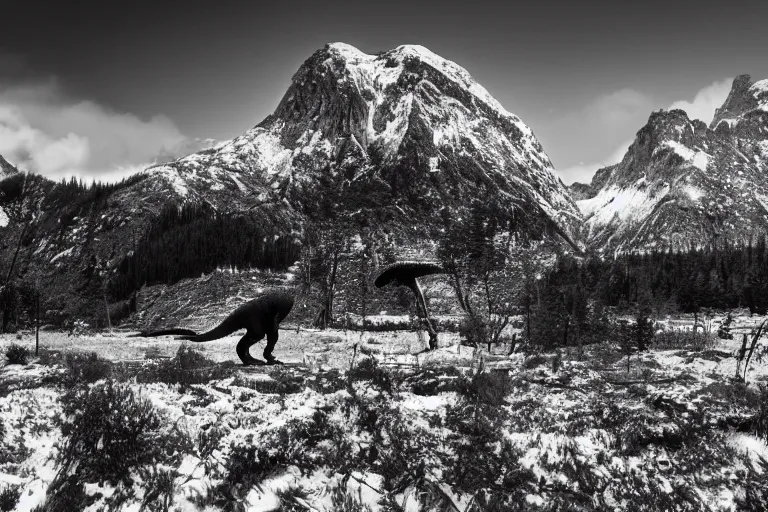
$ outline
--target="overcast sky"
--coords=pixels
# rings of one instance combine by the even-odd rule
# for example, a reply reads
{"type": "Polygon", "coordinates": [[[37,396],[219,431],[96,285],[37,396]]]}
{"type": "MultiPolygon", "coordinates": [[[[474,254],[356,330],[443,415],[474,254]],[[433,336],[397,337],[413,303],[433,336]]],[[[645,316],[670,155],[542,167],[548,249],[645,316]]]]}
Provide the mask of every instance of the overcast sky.
{"type": "Polygon", "coordinates": [[[257,124],[275,108],[301,63],[325,43],[343,41],[371,54],[403,44],[420,44],[464,67],[510,111],[516,113],[534,130],[564,181],[588,180],[599,166],[616,162],[654,109],[680,106],[707,122],[727,94],[733,76],[749,72],[754,80],[768,78],[767,1],[704,2],[648,1],[632,3],[614,0],[601,2],[553,1],[507,2],[476,0],[461,3],[394,0],[383,2],[296,0],[289,2],[219,1],[215,2],[171,1],[140,2],[0,0],[3,24],[0,34],[0,154],[28,169],[56,177],[72,175],[107,178],[128,174],[163,155],[182,154],[197,147],[200,139],[228,140],[257,124]]]}

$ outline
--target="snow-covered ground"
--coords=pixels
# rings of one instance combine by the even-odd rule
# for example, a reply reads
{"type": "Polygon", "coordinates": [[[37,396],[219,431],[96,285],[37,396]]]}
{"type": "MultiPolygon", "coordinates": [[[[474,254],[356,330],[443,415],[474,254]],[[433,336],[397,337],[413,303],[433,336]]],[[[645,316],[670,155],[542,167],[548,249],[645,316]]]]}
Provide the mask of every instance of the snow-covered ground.
{"type": "MultiPolygon", "coordinates": [[[[41,346],[49,350],[97,352],[104,359],[131,363],[113,368],[116,396],[104,380],[89,383],[71,377],[61,356],[0,369],[0,487],[21,494],[14,510],[25,512],[57,499],[76,510],[246,510],[251,511],[480,510],[606,510],[765,510],[768,503],[767,395],[759,391],[768,381],[768,342],[760,341],[747,373],[748,386],[732,380],[741,339],[722,341],[704,350],[656,350],[630,357],[630,371],[616,347],[592,346],[581,361],[574,350],[541,355],[507,354],[504,347],[493,347],[493,354],[458,345],[454,335],[442,337],[439,351],[417,355],[426,345],[425,336],[409,332],[385,333],[283,331],[275,355],[293,366],[245,368],[212,363],[233,360],[236,337],[195,345],[220,372],[198,384],[170,384],[147,378],[135,361],[174,355],[180,343],[167,339],[126,338],[123,334],[71,337],[58,333],[41,333],[41,346]],[[88,468],[123,447],[99,430],[118,436],[142,414],[137,404],[146,404],[157,425],[148,420],[133,445],[145,447],[135,457],[154,455],[152,461],[135,462],[121,480],[88,468]],[[131,399],[93,410],[98,398],[131,395],[131,399]],[[67,475],[84,484],[80,487],[62,484],[67,475]],[[66,454],[79,453],[78,463],[67,462],[66,454]]],[[[0,336],[0,353],[13,342],[33,349],[34,337],[0,336]]]]}

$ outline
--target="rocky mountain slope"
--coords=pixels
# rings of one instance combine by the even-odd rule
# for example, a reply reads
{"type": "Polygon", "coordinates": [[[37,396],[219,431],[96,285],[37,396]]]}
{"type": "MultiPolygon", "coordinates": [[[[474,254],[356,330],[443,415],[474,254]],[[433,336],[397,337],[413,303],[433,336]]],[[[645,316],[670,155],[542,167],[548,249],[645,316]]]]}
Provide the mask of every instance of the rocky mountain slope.
{"type": "MultiPolygon", "coordinates": [[[[0,157],[0,181],[10,177],[18,172],[18,170],[1,156],[0,157]]],[[[0,205],[0,228],[7,226],[9,222],[9,218],[8,215],[0,205]]]]}
{"type": "Polygon", "coordinates": [[[0,230],[0,263],[9,261],[17,240],[23,239],[18,273],[39,276],[62,291],[56,302],[67,305],[70,291],[119,271],[121,262],[145,243],[147,230],[168,205],[195,204],[214,214],[239,213],[283,236],[298,238],[308,221],[347,221],[358,229],[374,227],[396,237],[402,250],[419,240],[434,240],[445,218],[461,217],[473,200],[493,200],[518,219],[521,230],[574,246],[581,215],[529,127],[494,100],[463,68],[419,46],[404,46],[372,56],[340,42],[318,50],[301,66],[274,113],[239,137],[174,161],[152,167],[122,184],[88,191],[53,183],[38,176],[18,176],[0,181],[0,206],[9,219],[0,230]]]}
{"type": "Polygon", "coordinates": [[[0,179],[4,179],[18,172],[18,170],[0,155],[0,179]]]}
{"type": "Polygon", "coordinates": [[[491,193],[533,220],[551,220],[564,237],[573,237],[580,214],[554,171],[551,162],[529,128],[518,117],[509,113],[460,67],[420,46],[404,46],[376,55],[367,55],[348,45],[336,43],[319,50],[302,65],[276,111],[257,126],[234,140],[147,171],[153,179],[162,178],[183,198],[244,207],[254,204],[285,205],[309,217],[349,215],[412,228],[421,223],[430,224],[441,212],[455,214],[467,206],[469,199],[491,193]]]}
{"type": "Polygon", "coordinates": [[[578,186],[572,189],[582,194],[578,204],[586,220],[585,235],[589,245],[602,252],[705,246],[723,241],[746,242],[768,229],[768,79],[752,83],[748,75],[741,75],[734,80],[731,92],[709,126],[698,120],[690,120],[683,110],[657,111],[652,114],[619,164],[599,171],[590,187],[578,186]]]}

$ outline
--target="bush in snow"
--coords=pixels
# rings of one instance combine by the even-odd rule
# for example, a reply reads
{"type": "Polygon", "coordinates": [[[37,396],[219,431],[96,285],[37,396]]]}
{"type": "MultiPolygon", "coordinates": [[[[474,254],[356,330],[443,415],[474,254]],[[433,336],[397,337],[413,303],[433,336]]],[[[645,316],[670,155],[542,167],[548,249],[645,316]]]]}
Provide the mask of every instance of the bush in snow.
{"type": "Polygon", "coordinates": [[[393,382],[388,372],[380,367],[376,359],[371,357],[363,359],[354,367],[348,372],[348,377],[351,382],[366,381],[391,394],[393,390],[393,382]]]}
{"type": "Polygon", "coordinates": [[[513,389],[513,380],[507,372],[484,372],[480,370],[469,378],[465,379],[458,392],[460,398],[456,404],[447,408],[443,426],[449,430],[446,440],[450,448],[440,454],[446,468],[444,479],[455,489],[476,494],[488,507],[492,503],[499,505],[521,499],[526,487],[535,480],[532,473],[518,464],[522,454],[503,437],[505,419],[504,408],[506,398],[513,389]]]}
{"type": "Polygon", "coordinates": [[[136,395],[128,386],[109,380],[93,387],[74,389],[62,397],[64,418],[60,425],[64,441],[59,456],[60,471],[58,477],[68,476],[72,470],[84,481],[130,482],[130,472],[133,468],[157,462],[161,457],[163,441],[160,437],[161,418],[149,401],[136,395]]]}
{"type": "Polygon", "coordinates": [[[250,435],[245,437],[243,445],[232,443],[230,455],[224,466],[224,474],[219,477],[220,483],[208,491],[208,495],[197,500],[199,505],[214,505],[225,510],[241,510],[243,500],[251,489],[276,472],[291,466],[298,467],[302,472],[310,473],[316,468],[325,466],[341,473],[349,472],[350,463],[354,461],[352,444],[347,437],[345,429],[322,410],[316,410],[310,418],[300,418],[292,420],[282,426],[255,439],[250,435]]]}
{"type": "Polygon", "coordinates": [[[761,389],[759,405],[757,408],[757,412],[753,421],[753,432],[759,437],[768,442],[768,387],[764,386],[761,389]]]}
{"type": "Polygon", "coordinates": [[[175,480],[179,475],[177,471],[154,467],[140,470],[143,483],[144,493],[144,497],[142,501],[141,510],[145,510],[149,512],[165,512],[169,511],[174,502],[174,496],[177,492],[177,488],[175,480]]]}
{"type": "Polygon", "coordinates": [[[21,495],[21,491],[19,487],[15,486],[7,486],[0,491],[0,511],[5,512],[9,512],[14,511],[21,495]]]}
{"type": "MultiPolygon", "coordinates": [[[[333,510],[337,512],[371,512],[371,508],[363,503],[352,495],[340,488],[336,488],[332,496],[332,502],[333,510]]],[[[306,508],[302,508],[301,510],[306,510],[306,508]]]]}
{"type": "Polygon", "coordinates": [[[230,368],[218,364],[204,356],[201,352],[186,345],[181,345],[172,359],[148,362],[135,374],[136,382],[143,383],[160,382],[168,384],[179,384],[184,389],[194,384],[200,384],[227,377],[230,368]]]}
{"type": "Polygon", "coordinates": [[[10,345],[7,349],[5,354],[9,364],[25,365],[30,354],[29,350],[27,348],[14,343],[10,345]]]}
{"type": "Polygon", "coordinates": [[[311,494],[304,489],[298,486],[289,486],[288,488],[275,490],[275,493],[280,502],[280,507],[277,512],[305,512],[308,508],[302,504],[311,501],[311,494]]]}
{"type": "Polygon", "coordinates": [[[711,333],[705,332],[697,332],[682,330],[664,330],[655,334],[654,341],[655,348],[661,350],[670,349],[700,351],[712,348],[716,342],[716,336],[711,333]]]}
{"type": "Polygon", "coordinates": [[[102,359],[94,352],[86,354],[78,353],[71,353],[66,355],[65,363],[68,372],[67,376],[68,384],[73,385],[80,383],[92,383],[110,377],[112,372],[112,364],[108,361],[102,359]]]}
{"type": "Polygon", "coordinates": [[[460,396],[464,397],[467,402],[473,404],[484,404],[494,406],[502,406],[506,403],[504,398],[514,390],[514,380],[510,375],[508,371],[485,371],[478,369],[473,375],[464,378],[462,382],[458,387],[458,392],[460,396]]]}
{"type": "Polygon", "coordinates": [[[464,385],[464,378],[460,370],[454,367],[446,366],[447,367],[427,368],[421,368],[412,375],[401,377],[403,383],[412,393],[422,396],[435,396],[441,393],[446,392],[456,391],[459,387],[464,385]]]}

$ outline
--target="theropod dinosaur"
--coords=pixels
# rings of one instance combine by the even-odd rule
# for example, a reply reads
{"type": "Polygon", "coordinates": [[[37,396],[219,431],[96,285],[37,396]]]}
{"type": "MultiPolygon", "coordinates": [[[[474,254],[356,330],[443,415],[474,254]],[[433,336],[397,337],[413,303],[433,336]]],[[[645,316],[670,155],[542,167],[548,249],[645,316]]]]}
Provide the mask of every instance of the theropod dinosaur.
{"type": "Polygon", "coordinates": [[[166,335],[182,335],[177,339],[195,342],[206,342],[222,338],[240,329],[246,329],[245,335],[241,338],[236,347],[236,352],[244,365],[256,365],[265,363],[251,356],[249,352],[250,347],[267,336],[267,344],[263,352],[266,364],[282,364],[271,354],[278,340],[278,331],[280,322],[288,315],[294,304],[294,296],[284,291],[277,290],[268,292],[238,307],[216,327],[204,333],[198,334],[193,330],[175,328],[140,334],[140,336],[147,337],[166,335]]]}

